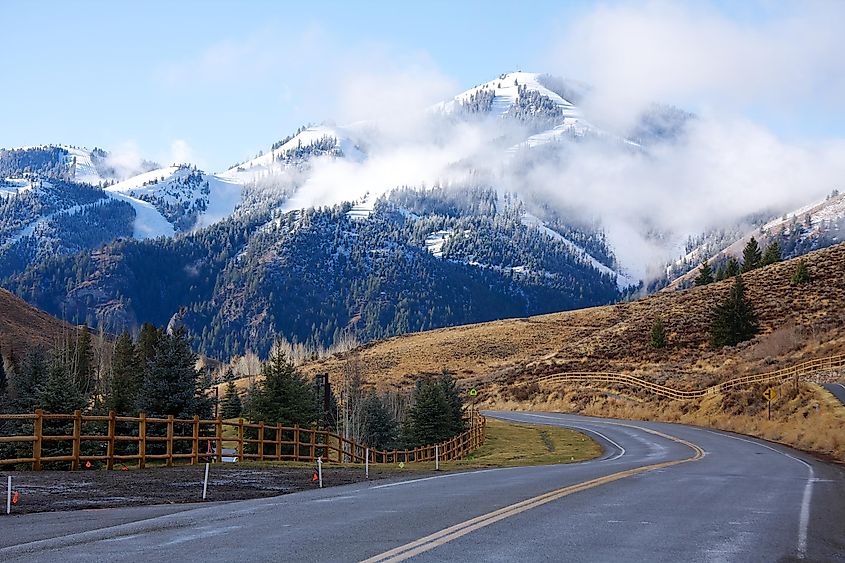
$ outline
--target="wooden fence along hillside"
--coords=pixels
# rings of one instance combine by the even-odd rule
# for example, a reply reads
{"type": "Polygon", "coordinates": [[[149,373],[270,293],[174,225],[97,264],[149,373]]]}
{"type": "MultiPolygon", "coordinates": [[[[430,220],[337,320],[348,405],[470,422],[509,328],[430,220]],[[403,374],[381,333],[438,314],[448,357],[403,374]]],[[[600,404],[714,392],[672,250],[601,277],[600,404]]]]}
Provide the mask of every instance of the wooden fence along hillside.
{"type": "Polygon", "coordinates": [[[137,417],[116,416],[112,411],[108,416],[82,415],[80,411],[70,414],[51,414],[38,410],[33,414],[14,414],[0,415],[0,465],[31,464],[33,470],[41,470],[44,464],[69,463],[70,469],[76,470],[90,462],[104,464],[107,469],[113,469],[116,463],[132,462],[143,468],[150,462],[161,462],[170,467],[178,459],[195,464],[201,461],[222,461],[224,456],[237,460],[314,462],[319,456],[324,461],[363,463],[368,454],[370,463],[407,463],[440,460],[447,461],[461,459],[485,441],[486,418],[472,408],[467,415],[468,430],[442,443],[401,450],[377,450],[325,430],[238,421],[183,419],[146,417],[143,412],[137,417]],[[31,444],[29,457],[2,457],[4,444],[31,444]],[[2,435],[2,426],[10,421],[17,421],[27,434],[2,435]]]}
{"type": "Polygon", "coordinates": [[[838,355],[811,360],[789,367],[766,373],[737,377],[703,389],[695,390],[682,390],[669,387],[627,374],[604,372],[567,372],[547,375],[534,380],[524,381],[519,384],[523,385],[533,383],[552,385],[578,382],[585,383],[605,383],[622,385],[647,391],[655,395],[678,400],[689,400],[700,399],[736,387],[754,384],[775,383],[809,378],[821,372],[845,369],[845,355],[838,355]]]}

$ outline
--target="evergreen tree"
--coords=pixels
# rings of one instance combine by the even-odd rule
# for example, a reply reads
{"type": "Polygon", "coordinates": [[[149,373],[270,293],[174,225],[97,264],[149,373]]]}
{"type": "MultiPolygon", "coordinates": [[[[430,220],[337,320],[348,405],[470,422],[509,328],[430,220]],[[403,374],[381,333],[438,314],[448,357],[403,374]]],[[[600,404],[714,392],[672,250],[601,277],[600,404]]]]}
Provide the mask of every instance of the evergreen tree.
{"type": "Polygon", "coordinates": [[[159,343],[164,334],[162,330],[149,323],[144,323],[141,328],[138,339],[138,350],[139,360],[142,366],[146,367],[151,360],[155,357],[159,343]]]}
{"type": "Polygon", "coordinates": [[[50,364],[46,379],[37,389],[36,402],[38,407],[49,413],[62,414],[70,413],[85,408],[86,400],[77,387],[76,383],[66,367],[55,358],[50,364]]]}
{"type": "Polygon", "coordinates": [[[267,423],[281,423],[286,426],[300,425],[309,426],[317,422],[319,418],[316,395],[312,384],[297,372],[292,362],[290,362],[281,350],[276,349],[270,358],[262,367],[263,380],[258,383],[250,402],[249,418],[267,423]]]}
{"type": "Polygon", "coordinates": [[[737,276],[740,272],[740,265],[738,261],[735,257],[730,257],[725,267],[720,273],[720,280],[728,279],[737,276]]]}
{"type": "Polygon", "coordinates": [[[714,278],[712,270],[707,260],[705,260],[701,265],[699,269],[699,273],[694,282],[696,286],[701,286],[709,284],[713,282],[714,278]]]}
{"type": "Polygon", "coordinates": [[[758,332],[757,318],[752,306],[745,297],[745,288],[741,276],[737,275],[735,279],[735,283],[726,299],[713,308],[711,320],[711,342],[715,347],[732,346],[751,338],[758,332]]]}
{"type": "Polygon", "coordinates": [[[444,387],[440,379],[426,378],[418,381],[413,394],[411,407],[408,414],[407,439],[413,446],[417,446],[437,443],[452,437],[454,432],[453,406],[444,391],[444,387]]]}
{"type": "Polygon", "coordinates": [[[770,244],[767,247],[763,255],[761,265],[765,266],[777,263],[782,260],[782,251],[779,242],[775,240],[770,244]]]}
{"type": "Polygon", "coordinates": [[[667,343],[666,338],[665,326],[661,318],[657,318],[653,324],[651,332],[651,346],[658,349],[665,347],[667,343]]]}
{"type": "Polygon", "coordinates": [[[37,346],[29,349],[19,368],[14,371],[10,380],[9,393],[13,410],[20,413],[32,413],[37,406],[38,387],[45,383],[47,376],[47,364],[44,350],[37,346]]]}
{"type": "Polygon", "coordinates": [[[760,267],[762,260],[762,252],[756,239],[752,236],[743,250],[743,258],[742,273],[747,272],[760,267]]]}
{"type": "Polygon", "coordinates": [[[364,402],[365,428],[365,432],[363,440],[368,446],[379,449],[389,449],[395,447],[398,437],[397,433],[398,425],[391,412],[380,397],[371,391],[367,396],[364,402]]]}
{"type": "Polygon", "coordinates": [[[444,369],[438,382],[441,388],[449,406],[448,414],[449,418],[449,431],[450,435],[457,435],[465,430],[465,423],[463,417],[463,398],[455,380],[451,374],[444,369]]]}
{"type": "Polygon", "coordinates": [[[229,381],[227,385],[226,392],[222,404],[222,417],[225,419],[237,418],[241,416],[242,412],[242,402],[236,386],[233,381],[229,381]]]}
{"type": "Polygon", "coordinates": [[[202,405],[198,404],[198,386],[200,373],[195,369],[196,357],[190,346],[183,330],[179,330],[172,335],[160,334],[155,355],[148,361],[137,402],[138,410],[157,416],[173,415],[179,418],[189,417],[195,414],[204,415],[202,405]]]}
{"type": "Polygon", "coordinates": [[[792,276],[791,281],[791,285],[801,285],[806,284],[810,282],[812,278],[809,269],[805,260],[804,259],[800,259],[792,276]]]}
{"type": "Polygon", "coordinates": [[[138,394],[143,378],[143,371],[138,353],[130,335],[125,331],[118,338],[115,345],[112,361],[112,367],[109,379],[109,392],[106,398],[106,405],[108,410],[112,410],[119,414],[126,415],[134,414],[138,399],[138,394]]]}

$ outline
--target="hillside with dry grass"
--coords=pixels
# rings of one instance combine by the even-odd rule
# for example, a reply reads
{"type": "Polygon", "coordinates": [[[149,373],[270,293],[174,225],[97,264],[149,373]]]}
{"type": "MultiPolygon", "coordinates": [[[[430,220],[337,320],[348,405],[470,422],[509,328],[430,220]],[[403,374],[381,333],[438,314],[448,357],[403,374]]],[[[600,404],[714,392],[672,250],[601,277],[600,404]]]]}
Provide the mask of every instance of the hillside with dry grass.
{"type": "Polygon", "coordinates": [[[35,345],[42,345],[49,348],[62,341],[63,337],[75,329],[66,323],[31,305],[4,289],[0,288],[0,350],[5,355],[12,353],[18,356],[28,348],[35,345]]]}
{"type": "Polygon", "coordinates": [[[396,337],[361,347],[352,352],[336,355],[304,366],[305,371],[340,374],[349,356],[358,355],[367,379],[378,386],[408,384],[421,374],[449,371],[468,384],[479,385],[496,381],[515,381],[555,372],[576,371],[611,371],[637,374],[663,382],[670,378],[680,388],[696,388],[747,373],[755,373],[825,355],[845,352],[845,244],[808,254],[805,258],[813,278],[808,285],[795,286],[789,283],[797,261],[787,261],[744,274],[748,297],[759,316],[761,333],[752,340],[733,347],[714,349],[709,342],[710,310],[728,294],[732,279],[678,292],[656,294],[631,302],[547,315],[448,328],[396,337]],[[668,346],[658,350],[650,346],[650,329],[658,317],[665,323],[668,346]]]}
{"type": "MultiPolygon", "coordinates": [[[[544,375],[562,372],[604,371],[628,374],[680,389],[699,389],[743,375],[769,372],[813,358],[845,353],[845,244],[804,256],[813,280],[806,286],[790,283],[798,260],[786,261],[744,274],[747,296],[759,316],[760,334],[736,347],[713,348],[709,336],[711,309],[729,293],[732,280],[676,292],[661,293],[630,302],[582,310],[443,329],[393,338],[302,366],[308,373],[327,372],[339,378],[348,360],[356,356],[368,382],[377,387],[408,387],[421,375],[449,370],[465,388],[472,386],[479,389],[478,404],[485,407],[554,410],[604,416],[678,421],[739,431],[845,459],[845,409],[817,384],[780,385],[781,399],[776,403],[771,423],[763,418],[762,386],[751,386],[721,393],[704,401],[682,402],[656,398],[643,391],[610,384],[602,388],[587,384],[550,388],[536,383],[544,375]],[[650,341],[651,327],[658,317],[666,325],[667,347],[654,349],[650,341]]],[[[841,379],[845,373],[820,374],[829,379],[841,379]]]]}

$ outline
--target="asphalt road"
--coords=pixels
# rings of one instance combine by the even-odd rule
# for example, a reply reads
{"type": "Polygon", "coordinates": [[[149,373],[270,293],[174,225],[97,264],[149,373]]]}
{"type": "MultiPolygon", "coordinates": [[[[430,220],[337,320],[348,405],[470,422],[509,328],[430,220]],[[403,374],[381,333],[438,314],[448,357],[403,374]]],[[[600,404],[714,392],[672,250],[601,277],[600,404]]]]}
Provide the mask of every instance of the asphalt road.
{"type": "Polygon", "coordinates": [[[823,386],[835,396],[845,405],[845,384],[839,383],[833,383],[831,384],[824,384],[823,386]]]}
{"type": "Polygon", "coordinates": [[[154,507],[0,517],[0,561],[67,561],[320,561],[399,560],[412,556],[422,561],[787,561],[795,559],[818,561],[845,561],[845,470],[788,449],[742,437],[679,425],[618,421],[545,413],[497,413],[500,418],[573,427],[593,435],[606,449],[601,459],[566,465],[486,470],[399,481],[341,486],[261,500],[176,507],[154,507]]]}

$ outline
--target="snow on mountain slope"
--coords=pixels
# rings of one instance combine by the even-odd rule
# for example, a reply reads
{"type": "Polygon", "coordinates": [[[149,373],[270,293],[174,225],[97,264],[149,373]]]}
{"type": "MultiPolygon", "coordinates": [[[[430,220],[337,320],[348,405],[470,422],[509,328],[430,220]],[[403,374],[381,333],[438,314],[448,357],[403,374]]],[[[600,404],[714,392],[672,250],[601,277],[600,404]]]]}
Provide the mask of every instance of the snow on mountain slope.
{"type": "Polygon", "coordinates": [[[0,178],[0,198],[13,196],[18,193],[22,193],[32,189],[33,185],[31,181],[26,179],[10,178],[4,180],[0,178]]]}
{"type": "MultiPolygon", "coordinates": [[[[745,233],[724,248],[715,252],[709,251],[706,242],[690,251],[667,268],[667,274],[671,275],[672,269],[687,264],[697,265],[706,260],[713,261],[729,257],[736,257],[741,259],[743,250],[753,236],[759,241],[775,240],[781,237],[794,235],[803,240],[829,235],[832,243],[841,242],[839,234],[829,234],[829,230],[836,225],[841,225],[845,220],[845,195],[834,191],[829,197],[798,208],[745,233]]],[[[696,267],[671,281],[667,289],[674,289],[690,281],[697,275],[698,269],[696,267]]]]}
{"type": "Polygon", "coordinates": [[[559,233],[547,227],[544,222],[537,217],[533,215],[526,213],[522,219],[523,224],[529,227],[536,228],[551,238],[562,242],[577,256],[594,268],[603,274],[611,276],[616,279],[617,286],[621,291],[639,282],[625,273],[613,269],[598,261],[583,248],[574,243],[559,233]]]}
{"type": "Polygon", "coordinates": [[[107,188],[109,195],[121,197],[132,203],[139,215],[143,214],[141,228],[149,232],[149,236],[159,236],[168,230],[161,220],[170,225],[170,234],[175,230],[182,231],[208,226],[230,216],[241,199],[242,184],[205,173],[187,165],[174,165],[141,174],[107,188]]]}
{"type": "Polygon", "coordinates": [[[300,165],[310,157],[326,155],[343,157],[357,161],[363,160],[366,156],[354,134],[349,128],[323,125],[309,127],[299,132],[280,146],[267,153],[247,161],[218,174],[219,177],[229,181],[244,183],[264,178],[282,172],[291,167],[300,165]]]}
{"type": "Polygon", "coordinates": [[[547,98],[562,110],[564,118],[578,118],[582,116],[577,108],[570,102],[543,85],[544,74],[518,71],[504,74],[497,78],[470,89],[454,97],[454,99],[436,104],[431,110],[439,110],[448,114],[457,111],[461,105],[470,102],[481,93],[490,91],[493,95],[489,113],[499,116],[503,116],[514,107],[520,96],[520,87],[538,94],[547,98]]]}

